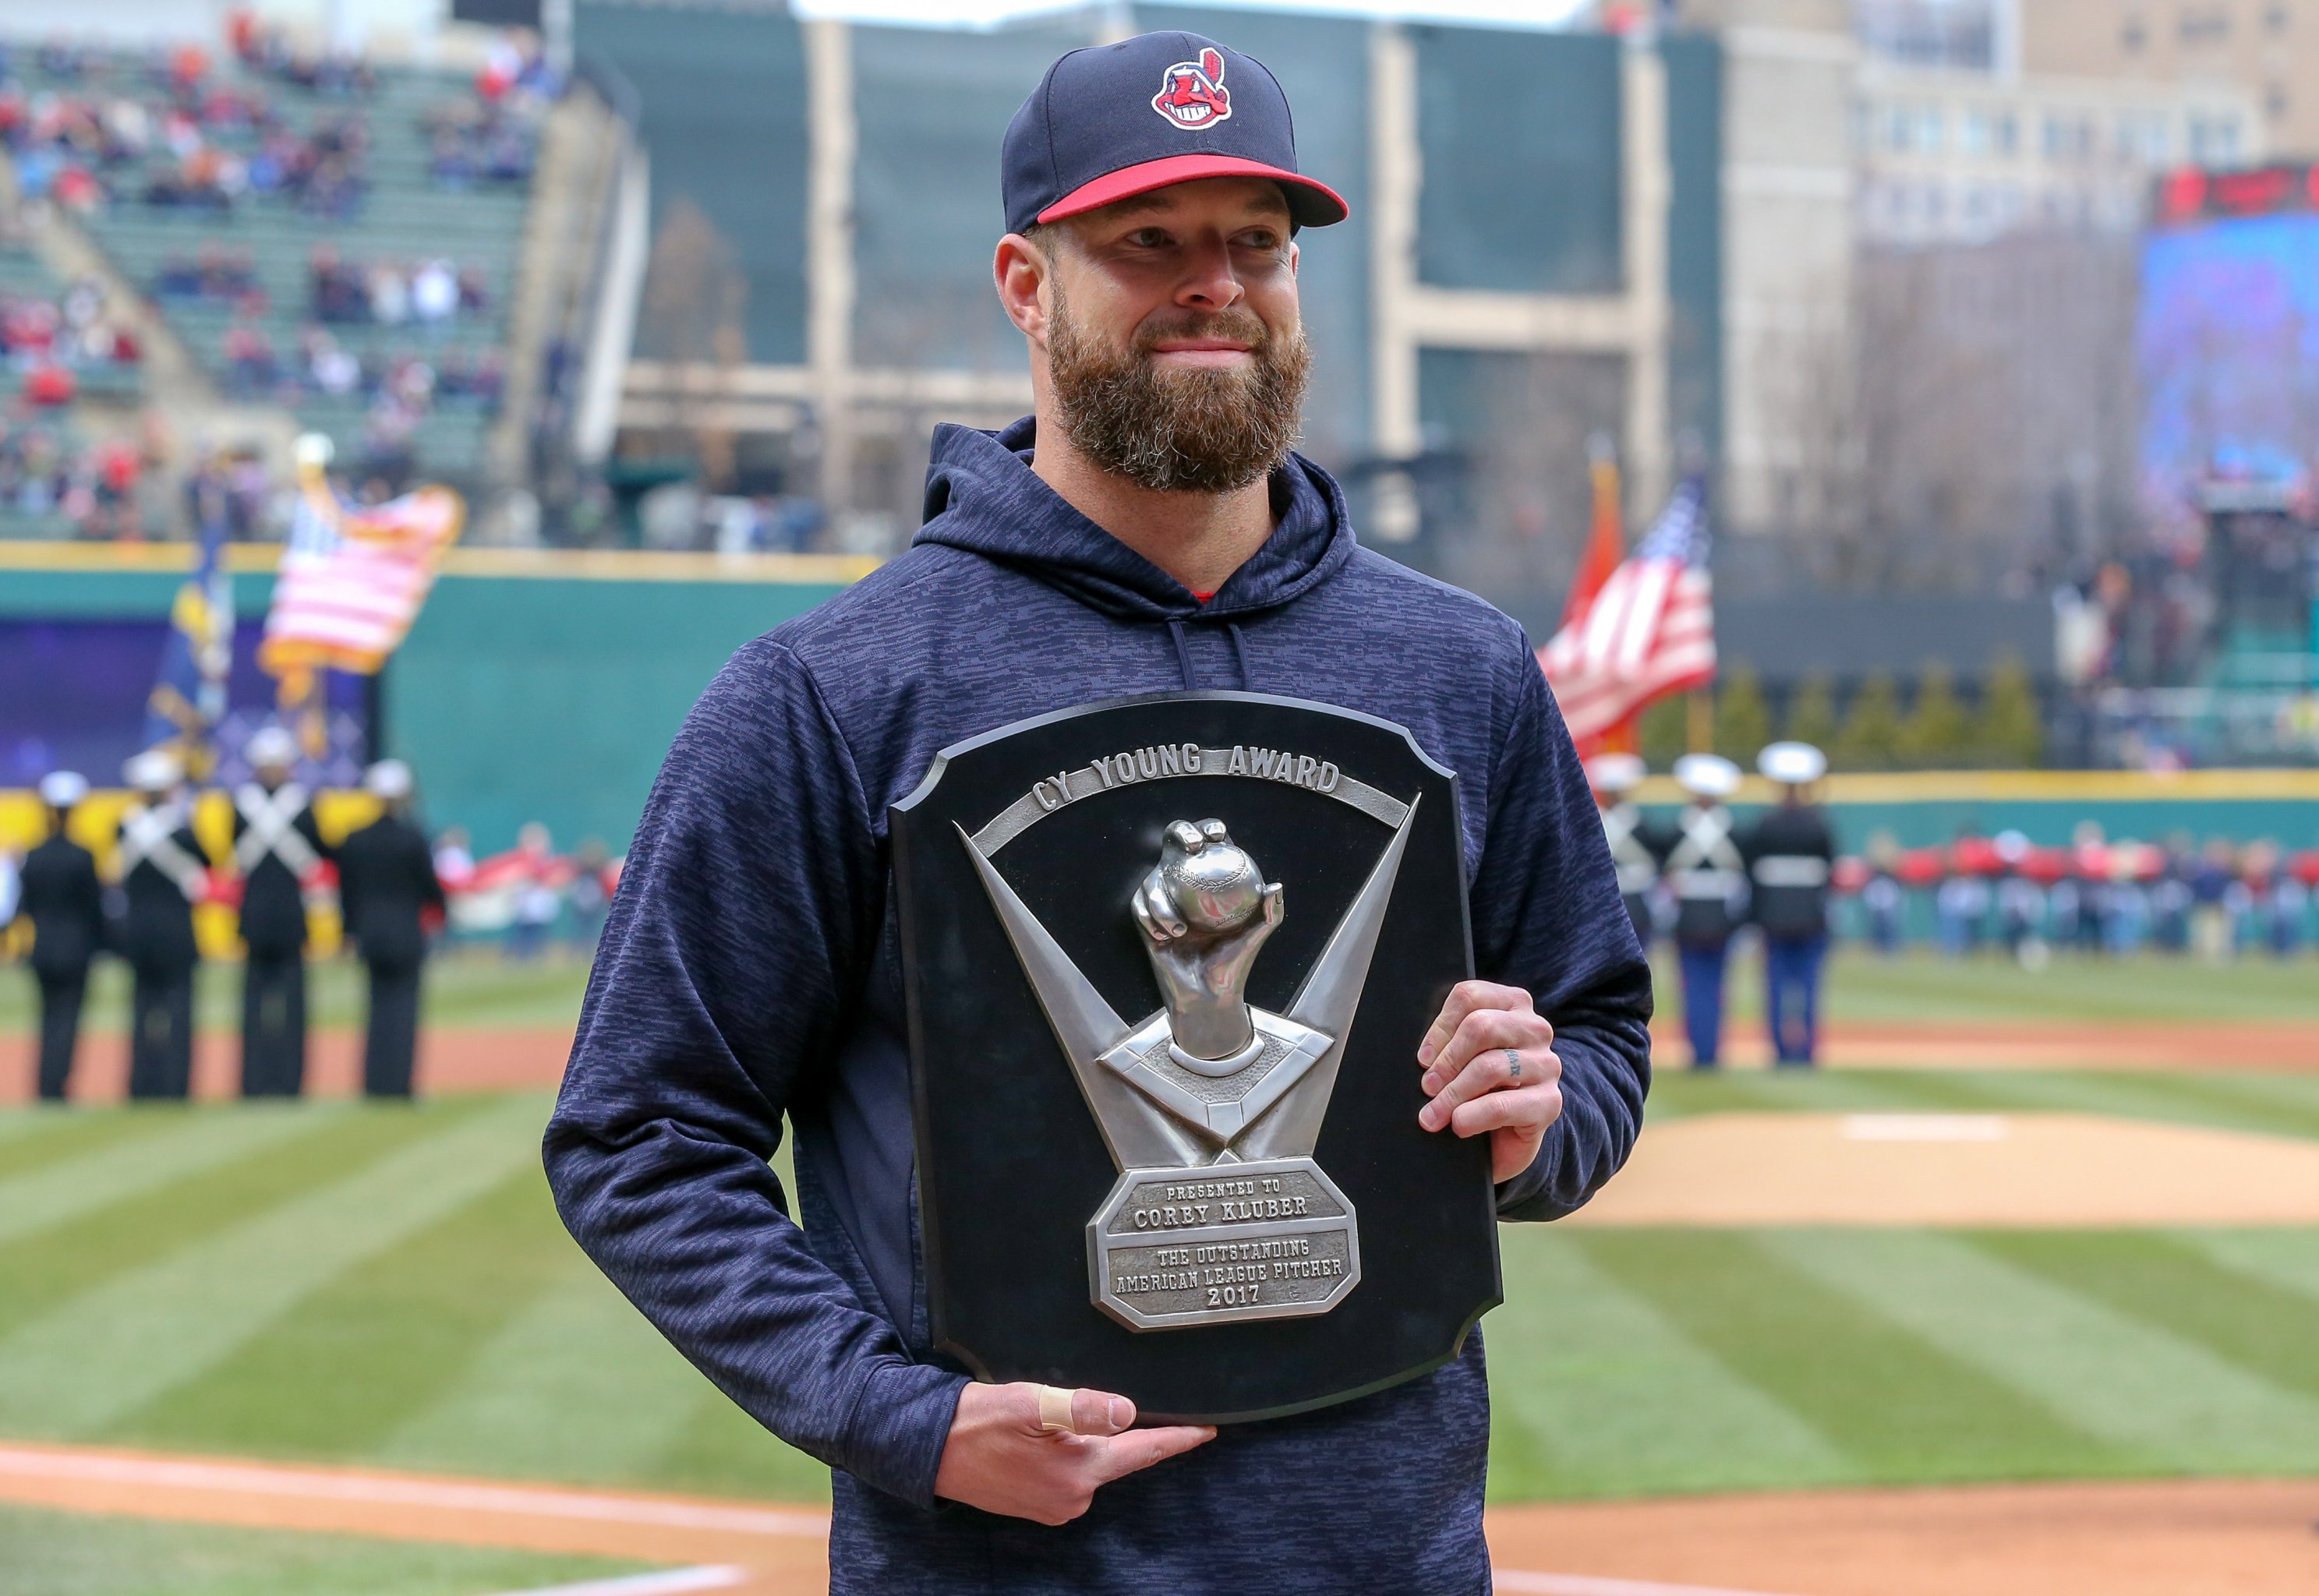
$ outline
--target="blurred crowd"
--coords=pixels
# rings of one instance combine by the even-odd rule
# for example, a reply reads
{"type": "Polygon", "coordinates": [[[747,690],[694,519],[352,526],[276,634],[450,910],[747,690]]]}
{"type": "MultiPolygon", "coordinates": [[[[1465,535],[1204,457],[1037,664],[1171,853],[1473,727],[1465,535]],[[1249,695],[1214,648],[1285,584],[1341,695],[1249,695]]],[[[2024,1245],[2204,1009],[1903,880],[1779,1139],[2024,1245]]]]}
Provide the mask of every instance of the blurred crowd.
{"type": "Polygon", "coordinates": [[[89,441],[50,421],[32,416],[0,416],[0,513],[34,519],[64,517],[79,537],[131,540],[142,535],[138,494],[152,460],[140,443],[121,436],[89,441]]]}
{"type": "Polygon", "coordinates": [[[474,98],[434,106],[421,120],[429,145],[429,173],[439,186],[458,190],[483,183],[528,183],[536,167],[538,120],[545,107],[561,93],[562,82],[539,50],[503,38],[496,42],[475,80],[474,98]]]}
{"type": "Polygon", "coordinates": [[[316,118],[302,131],[287,124],[264,91],[219,81],[206,51],[188,44],[125,68],[116,58],[60,46],[43,47],[35,56],[43,78],[75,86],[74,91],[23,88],[5,47],[0,47],[0,139],[14,159],[20,187],[27,199],[50,198],[70,210],[87,212],[111,202],[135,200],[153,206],[229,210],[255,197],[279,197],[311,213],[339,219],[354,214],[365,194],[368,131],[358,113],[334,113],[316,118]]]}
{"type": "Polygon", "coordinates": [[[408,263],[387,260],[349,261],[328,244],[316,247],[310,262],[310,314],[320,323],[393,326],[410,323],[424,329],[447,326],[459,317],[479,313],[488,307],[488,294],[482,271],[439,257],[408,263]]]}
{"type": "Polygon", "coordinates": [[[450,929],[463,938],[501,937],[507,956],[520,960],[536,959],[560,947],[591,956],[618,880],[623,861],[611,855],[600,839],[585,839],[572,854],[556,853],[548,827],[536,822],[521,826],[514,848],[477,860],[465,828],[451,826],[435,843],[435,870],[448,896],[450,929]]]}
{"type": "Polygon", "coordinates": [[[312,326],[301,330],[293,358],[285,358],[263,327],[238,323],[222,333],[220,347],[228,392],[238,398],[293,403],[306,398],[358,395],[379,406],[408,412],[415,421],[440,403],[456,403],[485,411],[496,406],[504,388],[504,361],[495,348],[471,354],[455,349],[431,360],[415,352],[348,351],[325,329],[312,326]]]}
{"type": "Polygon", "coordinates": [[[113,311],[99,281],[84,277],[52,293],[0,290],[0,355],[18,379],[18,395],[26,404],[49,409],[72,402],[78,393],[77,373],[98,368],[137,368],[143,353],[135,335],[113,311]]]}
{"type": "Polygon", "coordinates": [[[2147,950],[2220,962],[2248,952],[2291,958],[2319,938],[2313,908],[2319,884],[2319,847],[2293,852],[2269,838],[2249,843],[2179,836],[2159,843],[2108,839],[2098,823],[2087,821],[2066,846],[2036,846],[2017,830],[1989,836],[1969,832],[1947,846],[1902,850],[1887,833],[1871,838],[1863,856],[1838,861],[1833,881],[1842,904],[1838,922],[1855,937],[1890,954],[1928,927],[1939,950],[1954,958],[2000,951],[2035,968],[2057,950],[2112,958],[2147,950]]]}
{"type": "MultiPolygon", "coordinates": [[[[318,217],[344,220],[358,212],[370,188],[370,127],[358,108],[329,111],[293,127],[263,86],[270,80],[330,99],[366,102],[378,86],[374,68],[359,55],[306,54],[244,14],[232,20],[229,36],[242,77],[229,81],[203,49],[190,43],[131,58],[53,42],[19,57],[0,44],[0,141],[14,158],[22,194],[85,213],[115,202],[227,212],[256,199],[277,199],[318,217]],[[38,69],[38,86],[26,87],[24,64],[38,69]]],[[[444,188],[529,181],[536,166],[539,120],[561,85],[540,54],[504,42],[496,46],[468,95],[430,108],[420,119],[432,180],[444,188]]]]}

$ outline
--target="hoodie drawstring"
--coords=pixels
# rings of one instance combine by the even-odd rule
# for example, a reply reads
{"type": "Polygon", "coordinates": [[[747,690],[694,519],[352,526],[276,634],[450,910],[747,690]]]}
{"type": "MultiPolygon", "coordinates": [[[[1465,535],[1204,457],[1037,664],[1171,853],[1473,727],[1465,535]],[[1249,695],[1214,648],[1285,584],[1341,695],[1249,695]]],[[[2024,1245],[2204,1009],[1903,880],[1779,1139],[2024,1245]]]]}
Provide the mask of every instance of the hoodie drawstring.
{"type": "MultiPolygon", "coordinates": [[[[1182,687],[1188,691],[1196,690],[1198,684],[1191,661],[1185,623],[1181,618],[1170,618],[1166,622],[1175,649],[1182,687]]],[[[1225,621],[1223,625],[1228,635],[1241,690],[1254,690],[1247,645],[1243,633],[1236,622],[1225,621]]]]}
{"type": "Polygon", "coordinates": [[[1183,623],[1179,618],[1169,618],[1167,623],[1173,643],[1179,668],[1182,687],[1187,691],[1195,690],[1196,684],[1190,659],[1187,637],[1183,623]]]}

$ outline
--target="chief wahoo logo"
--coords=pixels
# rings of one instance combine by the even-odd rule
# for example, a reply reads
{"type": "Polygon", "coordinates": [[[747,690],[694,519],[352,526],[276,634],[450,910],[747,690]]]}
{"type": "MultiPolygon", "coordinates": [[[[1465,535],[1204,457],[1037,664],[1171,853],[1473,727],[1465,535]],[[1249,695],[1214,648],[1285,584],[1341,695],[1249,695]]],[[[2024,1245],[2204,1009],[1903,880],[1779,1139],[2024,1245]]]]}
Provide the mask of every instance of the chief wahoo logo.
{"type": "Polygon", "coordinates": [[[1229,118],[1232,113],[1229,93],[1222,86],[1225,63],[1217,49],[1203,49],[1198,60],[1175,63],[1165,70],[1162,87],[1151,103],[1153,109],[1180,130],[1196,131],[1229,118]]]}

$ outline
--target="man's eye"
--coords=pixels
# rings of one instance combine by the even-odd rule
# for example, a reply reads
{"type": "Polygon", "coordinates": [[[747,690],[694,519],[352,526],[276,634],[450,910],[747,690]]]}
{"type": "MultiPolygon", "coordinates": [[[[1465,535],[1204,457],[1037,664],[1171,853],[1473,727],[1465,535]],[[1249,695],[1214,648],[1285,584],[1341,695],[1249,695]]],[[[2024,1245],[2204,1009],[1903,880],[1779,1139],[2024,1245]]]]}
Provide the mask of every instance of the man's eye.
{"type": "Polygon", "coordinates": [[[1148,228],[1136,230],[1129,236],[1129,241],[1140,248],[1160,248],[1169,242],[1169,235],[1162,229],[1148,228]]]}

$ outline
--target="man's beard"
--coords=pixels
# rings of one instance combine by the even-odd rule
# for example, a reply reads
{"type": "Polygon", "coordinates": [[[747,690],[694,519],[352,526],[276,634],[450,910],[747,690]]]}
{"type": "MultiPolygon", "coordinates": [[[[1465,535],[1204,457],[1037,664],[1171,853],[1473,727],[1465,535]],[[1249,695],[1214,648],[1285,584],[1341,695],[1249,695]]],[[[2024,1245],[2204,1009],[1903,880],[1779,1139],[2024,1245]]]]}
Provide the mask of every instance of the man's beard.
{"type": "Polygon", "coordinates": [[[1259,481],[1282,464],[1296,437],[1312,357],[1300,327],[1279,336],[1245,307],[1142,325],[1128,351],[1115,351],[1089,336],[1071,319],[1059,283],[1051,298],[1048,342],[1051,392],[1065,431],[1074,445],[1097,465],[1152,491],[1223,494],[1259,481]],[[1238,368],[1164,371],[1154,365],[1150,347],[1164,338],[1223,338],[1247,343],[1252,361],[1238,368]]]}

